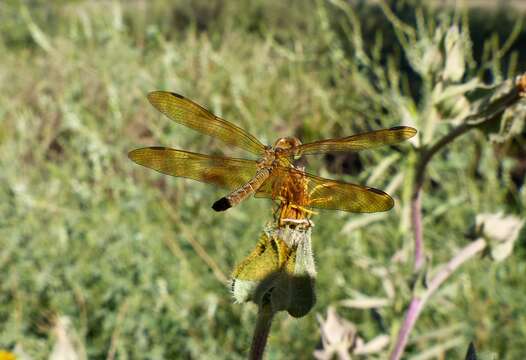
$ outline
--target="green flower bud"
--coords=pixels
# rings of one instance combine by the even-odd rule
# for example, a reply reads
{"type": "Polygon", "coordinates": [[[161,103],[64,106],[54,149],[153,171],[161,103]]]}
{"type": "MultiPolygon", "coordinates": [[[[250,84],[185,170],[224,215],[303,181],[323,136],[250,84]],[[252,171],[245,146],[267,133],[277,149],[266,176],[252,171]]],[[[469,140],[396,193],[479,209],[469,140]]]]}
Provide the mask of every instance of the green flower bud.
{"type": "Polygon", "coordinates": [[[256,248],[233,270],[232,291],[235,300],[240,303],[251,301],[261,306],[269,303],[273,312],[286,311],[292,316],[299,317],[306,315],[312,308],[316,301],[314,286],[316,273],[311,246],[311,229],[302,229],[286,227],[275,228],[270,227],[262,234],[256,248]]]}

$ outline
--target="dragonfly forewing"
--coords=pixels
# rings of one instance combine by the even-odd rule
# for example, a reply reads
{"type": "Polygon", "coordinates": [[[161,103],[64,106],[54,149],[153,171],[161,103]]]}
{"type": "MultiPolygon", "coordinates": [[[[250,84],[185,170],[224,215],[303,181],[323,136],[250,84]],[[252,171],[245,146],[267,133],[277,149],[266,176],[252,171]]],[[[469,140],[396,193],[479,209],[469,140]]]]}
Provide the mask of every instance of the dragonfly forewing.
{"type": "Polygon", "coordinates": [[[296,156],[316,154],[331,152],[358,151],[382,146],[395,144],[406,140],[414,136],[416,132],[415,128],[404,126],[400,126],[391,128],[373,131],[341,138],[322,140],[310,143],[302,144],[284,152],[284,155],[292,155],[296,156]]]}
{"type": "Polygon", "coordinates": [[[241,148],[259,156],[264,153],[265,147],[259,140],[241,128],[221,118],[216,116],[206,109],[181,95],[175,93],[163,91],[155,91],[148,94],[148,99],[155,108],[177,123],[184,125],[206,135],[214,137],[230,145],[241,148]]]}

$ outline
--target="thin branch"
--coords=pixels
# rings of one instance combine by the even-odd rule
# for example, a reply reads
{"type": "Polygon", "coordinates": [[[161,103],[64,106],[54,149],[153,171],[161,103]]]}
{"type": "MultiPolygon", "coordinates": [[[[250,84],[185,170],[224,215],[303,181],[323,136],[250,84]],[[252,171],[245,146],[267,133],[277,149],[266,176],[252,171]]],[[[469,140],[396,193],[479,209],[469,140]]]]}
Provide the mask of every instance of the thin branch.
{"type": "MultiPolygon", "coordinates": [[[[414,194],[421,190],[423,183],[425,175],[425,171],[428,164],[434,155],[440,151],[444,147],[455,139],[468,131],[473,128],[483,124],[474,125],[466,123],[462,123],[455,128],[436,142],[427,150],[423,151],[423,152],[417,165],[415,174],[416,178],[415,186],[415,190],[414,194]]],[[[491,117],[488,121],[493,119],[491,117]]]]}
{"type": "Polygon", "coordinates": [[[399,332],[396,344],[389,358],[391,360],[396,360],[400,359],[406,346],[410,334],[425,304],[431,296],[439,287],[446,280],[464,263],[472,258],[476,255],[484,250],[487,245],[485,240],[481,238],[471,243],[465,247],[454,257],[438,271],[434,277],[430,280],[426,291],[422,294],[415,294],[411,300],[402,326],[399,332]]]}
{"type": "Polygon", "coordinates": [[[421,269],[424,264],[425,257],[424,250],[422,216],[421,206],[422,196],[422,189],[425,177],[426,168],[432,157],[446,145],[448,144],[458,137],[474,127],[466,123],[462,123],[435,143],[432,147],[427,150],[423,150],[416,166],[414,186],[413,194],[411,200],[411,219],[415,245],[414,266],[414,271],[417,272],[421,269]]]}
{"type": "Polygon", "coordinates": [[[174,222],[178,225],[188,241],[196,253],[208,266],[212,271],[215,276],[221,283],[226,284],[229,282],[228,278],[211,256],[210,256],[199,242],[193,237],[192,233],[184,223],[179,216],[173,209],[171,205],[165,200],[163,199],[161,204],[165,209],[174,222]]]}
{"type": "MultiPolygon", "coordinates": [[[[400,29],[404,33],[411,37],[412,39],[416,39],[416,34],[414,29],[410,26],[399,19],[384,0],[379,0],[379,4],[384,14],[394,27],[396,29],[400,29]]],[[[406,43],[404,38],[401,42],[402,44],[406,43]]]]}
{"type": "Polygon", "coordinates": [[[521,76],[516,78],[514,82],[515,86],[507,95],[496,101],[485,111],[476,115],[469,116],[459,125],[432,145],[429,149],[423,149],[419,162],[416,168],[415,194],[421,189],[424,179],[426,167],[435,154],[448,144],[471,129],[481,127],[493,121],[501,115],[506,109],[519,100],[524,97],[524,91],[526,87],[526,73],[521,76]],[[486,118],[480,122],[474,122],[475,119],[481,116],[486,118]]]}
{"type": "Polygon", "coordinates": [[[428,285],[427,290],[422,298],[426,301],[438,288],[450,275],[464,263],[486,248],[487,244],[484,239],[480,238],[465,247],[454,257],[444,266],[443,266],[429,282],[428,285]]]}
{"type": "Polygon", "coordinates": [[[258,360],[262,359],[269,335],[273,317],[274,317],[274,313],[272,310],[270,303],[259,306],[258,316],[254,333],[250,352],[249,356],[249,360],[258,360]]]}
{"type": "Polygon", "coordinates": [[[425,257],[424,253],[423,232],[421,207],[422,189],[425,178],[426,170],[427,166],[433,157],[448,144],[471,129],[483,126],[497,118],[510,106],[524,96],[524,90],[526,87],[526,75],[524,74],[515,80],[516,87],[509,94],[493,104],[498,109],[492,108],[492,109],[474,116],[485,116],[484,120],[480,122],[474,122],[469,120],[474,120],[473,116],[469,116],[465,121],[453,129],[437,141],[428,149],[420,149],[419,158],[414,175],[415,176],[414,187],[411,202],[411,216],[415,245],[415,249],[414,272],[419,271],[423,266],[425,257]]]}
{"type": "Polygon", "coordinates": [[[404,322],[398,334],[398,338],[395,346],[390,356],[390,360],[398,360],[402,355],[408,340],[411,331],[415,324],[420,312],[422,308],[422,301],[418,298],[413,298],[411,301],[405,317],[404,322]]]}

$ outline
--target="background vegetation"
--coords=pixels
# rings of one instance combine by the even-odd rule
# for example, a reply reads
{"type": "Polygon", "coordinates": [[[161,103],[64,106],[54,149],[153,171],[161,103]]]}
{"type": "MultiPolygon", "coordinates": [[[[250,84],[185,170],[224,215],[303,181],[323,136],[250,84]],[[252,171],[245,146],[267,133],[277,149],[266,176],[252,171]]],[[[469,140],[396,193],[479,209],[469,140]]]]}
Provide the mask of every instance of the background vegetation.
{"type": "MultiPolygon", "coordinates": [[[[304,142],[401,124],[419,126],[414,114],[422,114],[427,79],[418,72],[381,8],[361,1],[350,10],[338,2],[311,1],[286,3],[278,1],[215,2],[182,0],[174,3],[159,1],[92,1],[33,2],[3,1],[0,8],[0,347],[36,359],[47,357],[67,342],[90,358],[161,358],[238,359],[246,357],[255,317],[255,306],[233,304],[226,281],[232,268],[252,249],[271,213],[271,201],[253,199],[225,213],[214,213],[209,207],[224,192],[202,184],[163,176],[131,163],[125,154],[133,148],[157,144],[199,152],[245,156],[169,121],[150,106],[144,94],[160,88],[182,93],[269,143],[280,136],[296,135],[304,142]],[[365,53],[374,64],[360,61],[365,53]]],[[[367,341],[382,333],[393,335],[402,320],[410,293],[412,239],[408,219],[408,203],[404,198],[404,166],[411,144],[354,154],[309,159],[308,169],[321,175],[374,186],[389,192],[398,203],[390,213],[363,216],[323,210],[314,220],[313,242],[318,271],[316,308],[301,320],[281,314],[275,319],[268,347],[268,358],[310,358],[321,338],[316,313],[324,316],[329,305],[338,305],[338,313],[356,325],[360,336],[367,341]],[[349,308],[349,299],[369,301],[388,298],[388,305],[364,309],[349,308]]],[[[499,264],[483,258],[468,263],[433,297],[416,325],[407,352],[416,358],[461,358],[471,340],[481,352],[496,353],[503,359],[520,359],[526,347],[526,311],[525,306],[526,241],[521,237],[512,256],[499,264]]],[[[426,245],[431,264],[443,263],[470,240],[465,237],[478,213],[512,213],[524,219],[524,133],[502,146],[495,146],[481,133],[473,132],[455,142],[431,163],[423,199],[426,245]]],[[[465,13],[448,9],[424,7],[417,11],[406,1],[390,7],[404,23],[434,32],[442,24],[462,23],[471,36],[465,78],[476,77],[491,84],[525,71],[525,53],[519,51],[526,38],[519,11],[475,9],[465,13]]],[[[436,135],[445,132],[451,125],[446,121],[436,123],[436,135]]]]}

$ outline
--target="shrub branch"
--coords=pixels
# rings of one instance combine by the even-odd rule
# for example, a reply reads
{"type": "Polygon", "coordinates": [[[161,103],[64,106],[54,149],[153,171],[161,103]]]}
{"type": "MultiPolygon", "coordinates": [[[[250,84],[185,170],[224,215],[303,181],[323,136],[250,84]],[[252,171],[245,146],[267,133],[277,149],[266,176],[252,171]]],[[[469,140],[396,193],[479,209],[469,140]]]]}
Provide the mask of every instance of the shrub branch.
{"type": "MultiPolygon", "coordinates": [[[[487,109],[476,115],[467,117],[463,122],[441,138],[428,148],[417,149],[419,159],[415,167],[413,189],[411,200],[411,219],[415,242],[414,261],[414,269],[415,273],[421,272],[425,261],[422,215],[421,206],[423,185],[428,164],[437,153],[457,138],[474,128],[482,127],[501,117],[505,110],[524,96],[526,85],[526,74],[517,77],[516,86],[510,93],[500,101],[488,105],[487,109]],[[475,121],[478,117],[481,121],[475,121]]],[[[444,266],[440,272],[430,281],[426,290],[423,294],[414,294],[407,310],[403,324],[398,333],[396,344],[390,356],[391,360],[398,360],[403,353],[410,333],[427,300],[448,277],[462,264],[484,249],[486,245],[485,240],[479,239],[464,248],[444,266]]]]}

